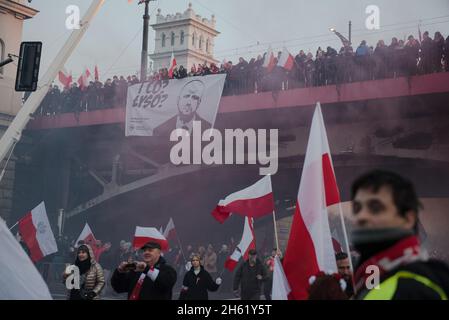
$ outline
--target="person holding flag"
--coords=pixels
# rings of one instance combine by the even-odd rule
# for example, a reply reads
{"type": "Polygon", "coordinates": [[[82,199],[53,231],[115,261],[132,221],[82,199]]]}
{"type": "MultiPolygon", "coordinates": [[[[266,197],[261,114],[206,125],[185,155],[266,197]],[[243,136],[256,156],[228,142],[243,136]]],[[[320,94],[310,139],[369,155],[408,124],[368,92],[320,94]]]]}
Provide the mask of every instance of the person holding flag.
{"type": "Polygon", "coordinates": [[[167,264],[165,260],[161,255],[161,245],[159,242],[151,241],[141,246],[143,262],[128,263],[127,261],[122,262],[115,271],[111,279],[111,284],[114,290],[118,293],[127,293],[129,300],[172,300],[172,291],[177,279],[177,274],[174,268],[167,264]]]}

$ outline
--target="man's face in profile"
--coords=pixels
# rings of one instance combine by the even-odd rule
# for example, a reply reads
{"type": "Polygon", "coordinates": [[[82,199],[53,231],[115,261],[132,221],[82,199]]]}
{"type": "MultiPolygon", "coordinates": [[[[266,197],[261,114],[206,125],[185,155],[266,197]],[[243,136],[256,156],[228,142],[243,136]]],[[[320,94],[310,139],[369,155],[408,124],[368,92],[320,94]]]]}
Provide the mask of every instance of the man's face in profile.
{"type": "Polygon", "coordinates": [[[196,111],[200,105],[203,92],[203,86],[201,82],[197,81],[193,81],[185,86],[181,92],[178,103],[178,108],[179,112],[182,116],[186,116],[193,115],[196,111]]]}

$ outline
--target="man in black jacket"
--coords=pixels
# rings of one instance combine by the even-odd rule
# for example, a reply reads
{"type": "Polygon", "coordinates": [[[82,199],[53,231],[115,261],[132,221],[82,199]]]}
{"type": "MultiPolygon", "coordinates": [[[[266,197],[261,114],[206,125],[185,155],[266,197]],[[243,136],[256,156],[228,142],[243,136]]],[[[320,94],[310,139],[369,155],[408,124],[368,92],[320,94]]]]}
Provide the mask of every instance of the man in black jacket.
{"type": "Polygon", "coordinates": [[[239,285],[240,287],[240,296],[242,300],[260,300],[262,283],[267,279],[267,273],[265,268],[261,261],[257,259],[257,251],[253,249],[249,251],[249,255],[248,260],[241,265],[237,270],[234,279],[234,294],[238,296],[239,285]]]}
{"type": "Polygon", "coordinates": [[[447,300],[449,295],[449,269],[447,265],[437,260],[428,259],[427,253],[420,246],[418,235],[418,212],[420,208],[420,204],[411,182],[394,173],[386,171],[373,171],[361,177],[354,182],[351,193],[356,228],[353,232],[352,239],[355,249],[361,254],[355,274],[356,299],[363,300],[405,300],[418,299],[447,300]]]}
{"type": "Polygon", "coordinates": [[[143,258],[144,262],[140,262],[132,264],[123,261],[115,271],[111,279],[111,284],[114,290],[118,293],[128,293],[128,300],[171,300],[173,287],[177,279],[177,274],[175,270],[167,264],[161,254],[161,246],[157,243],[153,242],[149,242],[142,247],[143,253],[143,258]]]}

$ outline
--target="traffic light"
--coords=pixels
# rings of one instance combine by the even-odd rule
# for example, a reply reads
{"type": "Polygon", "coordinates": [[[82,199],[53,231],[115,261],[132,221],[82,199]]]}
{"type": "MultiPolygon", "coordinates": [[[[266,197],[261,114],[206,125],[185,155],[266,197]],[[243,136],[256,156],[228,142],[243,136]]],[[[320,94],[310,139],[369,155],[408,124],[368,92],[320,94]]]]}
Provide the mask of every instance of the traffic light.
{"type": "Polygon", "coordinates": [[[17,73],[15,86],[15,90],[19,92],[22,91],[28,91],[32,92],[36,91],[38,81],[41,58],[42,46],[42,42],[22,42],[20,52],[17,73]]]}

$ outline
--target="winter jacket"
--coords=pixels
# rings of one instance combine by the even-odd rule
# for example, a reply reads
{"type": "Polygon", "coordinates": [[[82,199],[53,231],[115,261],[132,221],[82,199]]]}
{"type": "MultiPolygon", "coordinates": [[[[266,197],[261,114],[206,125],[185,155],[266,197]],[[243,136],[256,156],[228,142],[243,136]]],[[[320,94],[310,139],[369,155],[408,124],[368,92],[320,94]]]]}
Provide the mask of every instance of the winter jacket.
{"type": "Polygon", "coordinates": [[[183,282],[183,288],[180,295],[179,300],[208,300],[208,291],[217,291],[219,287],[212,278],[210,274],[201,266],[200,272],[196,275],[193,267],[185,274],[183,282]]]}
{"type": "MultiPolygon", "coordinates": [[[[177,273],[172,267],[168,265],[163,257],[160,257],[159,261],[154,265],[155,269],[159,269],[159,274],[154,282],[149,276],[145,277],[140,293],[139,300],[172,300],[172,291],[177,279],[177,273]]],[[[120,273],[116,268],[111,279],[111,285],[117,293],[128,293],[128,300],[131,295],[142,272],[128,271],[130,272],[120,273]]],[[[148,265],[144,271],[146,274],[149,270],[148,265]]]]}
{"type": "MultiPolygon", "coordinates": [[[[84,245],[88,247],[91,265],[89,270],[84,275],[80,275],[80,284],[82,291],[86,292],[92,291],[97,295],[92,299],[96,300],[100,300],[100,294],[102,290],[105,285],[105,280],[103,270],[100,264],[95,261],[95,257],[92,248],[88,245],[84,245]]],[[[70,299],[71,295],[71,290],[69,290],[67,298],[70,299]]]]}
{"type": "Polygon", "coordinates": [[[242,300],[247,300],[251,299],[255,297],[260,297],[261,291],[261,286],[263,282],[267,279],[267,273],[265,268],[260,260],[256,260],[256,264],[254,266],[250,266],[249,261],[244,262],[237,270],[234,279],[234,291],[239,289],[239,285],[241,289],[241,296],[242,300]],[[262,280],[257,279],[257,275],[262,275],[262,280]]]}

